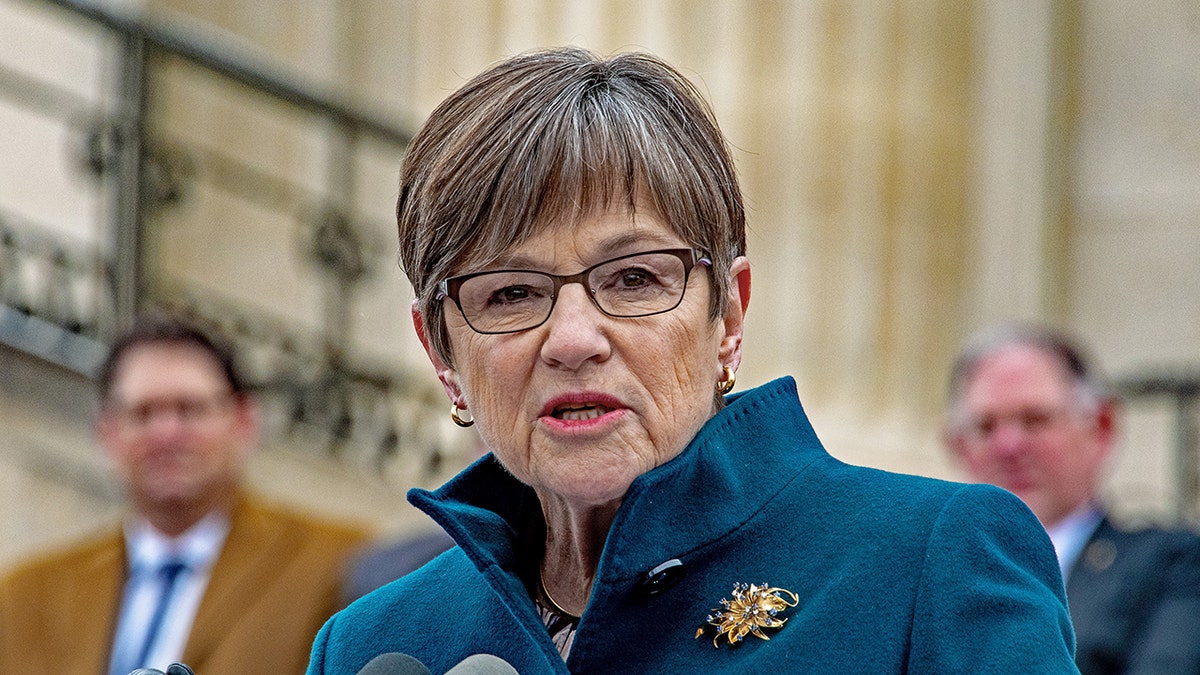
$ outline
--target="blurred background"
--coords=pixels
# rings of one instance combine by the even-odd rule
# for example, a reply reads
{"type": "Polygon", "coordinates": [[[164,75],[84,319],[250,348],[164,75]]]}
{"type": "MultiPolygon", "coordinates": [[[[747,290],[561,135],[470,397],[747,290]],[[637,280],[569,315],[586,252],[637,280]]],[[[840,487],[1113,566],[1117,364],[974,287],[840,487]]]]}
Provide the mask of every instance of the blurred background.
{"type": "Polygon", "coordinates": [[[758,0],[0,0],[0,564],[97,526],[119,509],[120,497],[91,435],[94,395],[90,377],[114,331],[138,311],[158,306],[186,312],[233,335],[269,414],[263,446],[252,464],[252,483],[271,496],[338,515],[367,518],[384,533],[424,526],[402,497],[408,486],[438,484],[473,457],[475,437],[451,425],[443,395],[407,317],[412,292],[396,266],[393,215],[398,164],[409,136],[448,92],[497,59],[534,48],[572,43],[603,53],[648,49],[680,67],[708,95],[735,150],[748,203],[754,286],[739,389],[791,374],[818,432],[833,455],[854,463],[957,479],[939,440],[946,377],[958,343],[979,327],[1001,320],[1044,321],[1081,337],[1126,396],[1122,443],[1107,488],[1116,511],[1132,519],[1197,519],[1200,386],[1200,5],[1190,0],[758,0]]]}

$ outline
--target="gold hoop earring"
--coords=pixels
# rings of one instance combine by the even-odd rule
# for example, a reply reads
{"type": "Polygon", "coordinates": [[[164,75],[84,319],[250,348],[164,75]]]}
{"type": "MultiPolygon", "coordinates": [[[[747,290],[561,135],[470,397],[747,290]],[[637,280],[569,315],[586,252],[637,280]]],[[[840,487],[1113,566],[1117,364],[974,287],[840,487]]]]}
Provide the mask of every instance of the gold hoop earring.
{"type": "Polygon", "coordinates": [[[723,370],[724,378],[716,384],[716,390],[722,395],[728,394],[734,388],[736,380],[735,373],[731,367],[727,366],[723,366],[723,370]]]}
{"type": "Polygon", "coordinates": [[[474,424],[474,420],[472,416],[468,415],[467,420],[460,416],[460,410],[466,411],[465,408],[460,409],[456,403],[452,403],[452,407],[450,415],[454,423],[459,426],[465,428],[472,426],[474,424]]]}

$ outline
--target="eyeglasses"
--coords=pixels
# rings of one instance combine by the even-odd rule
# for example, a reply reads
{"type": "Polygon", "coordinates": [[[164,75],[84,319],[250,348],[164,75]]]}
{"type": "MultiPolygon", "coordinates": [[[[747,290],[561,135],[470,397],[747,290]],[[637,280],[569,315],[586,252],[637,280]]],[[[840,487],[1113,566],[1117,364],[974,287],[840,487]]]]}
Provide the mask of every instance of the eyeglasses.
{"type": "Polygon", "coordinates": [[[171,417],[188,426],[201,424],[213,419],[216,415],[229,408],[234,401],[234,395],[222,392],[206,395],[186,396],[137,402],[132,404],[110,403],[107,409],[131,429],[145,429],[160,418],[171,417]]]}
{"type": "Polygon", "coordinates": [[[1031,436],[1040,436],[1055,428],[1068,419],[1074,411],[1066,406],[1059,407],[1032,407],[1001,415],[986,415],[966,421],[965,430],[977,440],[989,440],[1003,427],[1010,425],[1015,427],[1025,434],[1031,436]]]}
{"type": "Polygon", "coordinates": [[[500,334],[517,332],[538,327],[548,320],[562,286],[571,283],[582,283],[594,305],[606,315],[621,318],[643,317],[672,311],[682,302],[690,272],[697,265],[711,267],[711,260],[694,249],[665,249],[626,255],[601,262],[573,275],[559,275],[529,270],[496,270],[456,276],[439,282],[436,300],[451,298],[471,328],[480,334],[500,334]]]}

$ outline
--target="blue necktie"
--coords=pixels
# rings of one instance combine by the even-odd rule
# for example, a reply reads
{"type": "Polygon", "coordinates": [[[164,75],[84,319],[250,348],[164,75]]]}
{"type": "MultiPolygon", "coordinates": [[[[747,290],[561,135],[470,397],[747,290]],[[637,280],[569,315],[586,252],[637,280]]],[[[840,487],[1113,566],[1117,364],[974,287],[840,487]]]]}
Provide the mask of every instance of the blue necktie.
{"type": "Polygon", "coordinates": [[[187,570],[187,565],[177,559],[167,559],[160,567],[157,575],[161,580],[161,592],[158,602],[146,631],[144,640],[134,667],[137,668],[146,666],[146,660],[156,641],[168,608],[170,604],[181,572],[187,570]]]}

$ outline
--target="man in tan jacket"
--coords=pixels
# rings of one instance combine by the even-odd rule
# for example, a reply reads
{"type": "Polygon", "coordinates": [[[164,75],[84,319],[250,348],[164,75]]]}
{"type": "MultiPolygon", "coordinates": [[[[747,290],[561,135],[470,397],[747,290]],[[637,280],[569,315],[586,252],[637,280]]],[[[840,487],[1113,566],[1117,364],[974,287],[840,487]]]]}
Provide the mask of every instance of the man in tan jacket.
{"type": "Polygon", "coordinates": [[[315,632],[338,607],[343,562],[366,538],[361,529],[327,523],[261,502],[241,489],[243,466],[258,434],[258,411],[225,346],[197,328],[179,320],[159,317],[142,320],[115,343],[99,377],[101,407],[96,426],[98,438],[119,471],[132,506],[121,525],[92,539],[26,563],[0,581],[0,673],[48,672],[85,675],[123,675],[138,667],[166,668],[169,662],[183,661],[202,675],[246,675],[259,672],[303,673],[315,632]]]}

